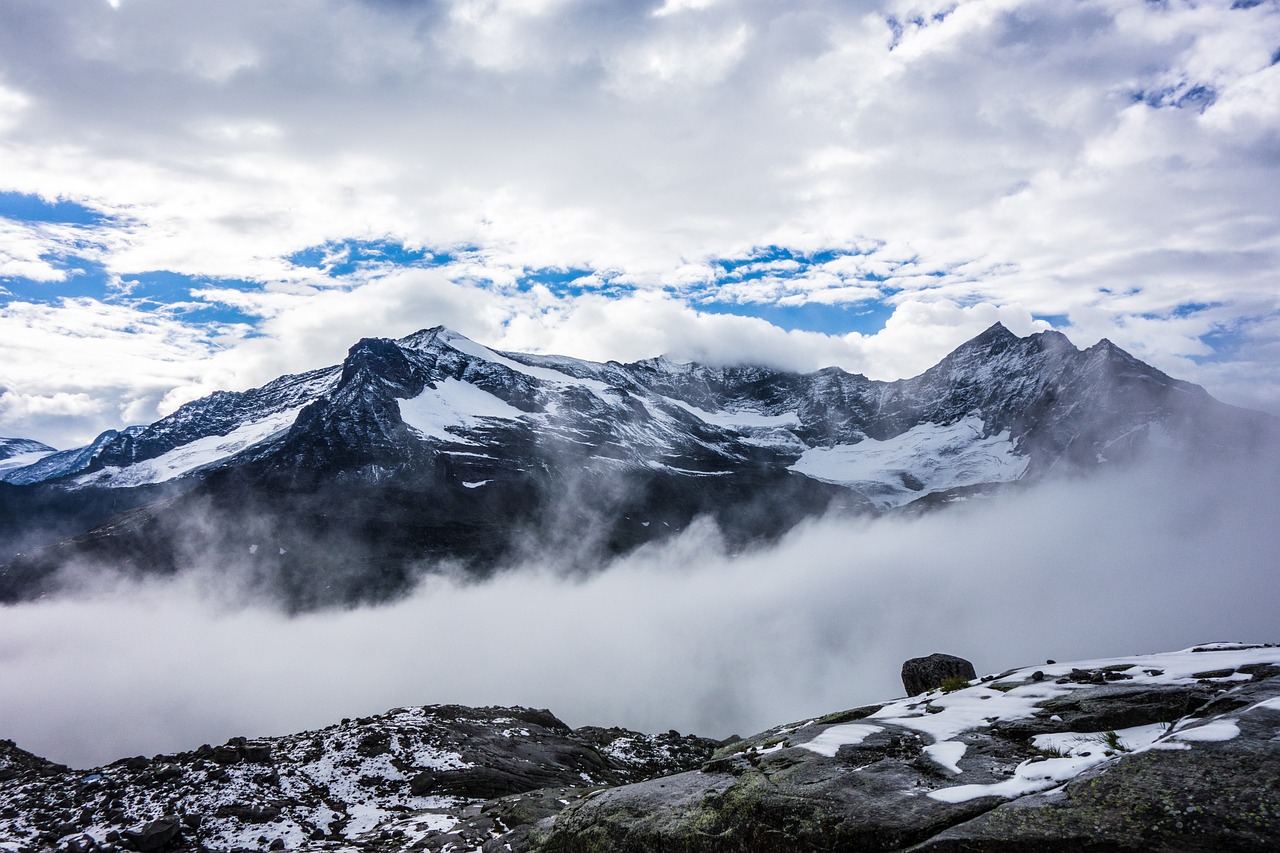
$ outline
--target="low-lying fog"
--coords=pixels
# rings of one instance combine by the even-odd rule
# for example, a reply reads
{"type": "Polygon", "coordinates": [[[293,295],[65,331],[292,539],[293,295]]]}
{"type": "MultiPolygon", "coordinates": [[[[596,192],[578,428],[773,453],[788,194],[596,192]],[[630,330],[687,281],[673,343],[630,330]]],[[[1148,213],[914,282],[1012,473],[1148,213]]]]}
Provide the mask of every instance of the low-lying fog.
{"type": "Polygon", "coordinates": [[[212,592],[206,575],[0,610],[0,735],[51,759],[83,768],[124,756],[189,749],[236,735],[284,734],[412,703],[515,704],[550,708],[570,725],[619,725],[650,731],[674,729],[721,737],[897,696],[901,661],[940,650],[971,658],[981,673],[1040,662],[1174,649],[1209,640],[1280,641],[1280,531],[1275,460],[1267,458],[1227,472],[1131,471],[1002,495],[914,518],[813,522],[766,550],[728,557],[713,531],[704,527],[628,557],[584,581],[558,578],[554,565],[525,566],[485,585],[459,586],[438,577],[396,605],[294,616],[212,592]]]}

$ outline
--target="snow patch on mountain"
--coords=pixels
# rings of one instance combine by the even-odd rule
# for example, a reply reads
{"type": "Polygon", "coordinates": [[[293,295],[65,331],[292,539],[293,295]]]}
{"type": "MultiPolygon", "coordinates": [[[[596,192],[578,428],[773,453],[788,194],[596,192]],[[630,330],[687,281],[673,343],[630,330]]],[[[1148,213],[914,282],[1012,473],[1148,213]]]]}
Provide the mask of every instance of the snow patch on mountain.
{"type": "Polygon", "coordinates": [[[1,474],[6,471],[14,470],[31,465],[51,455],[56,451],[50,450],[18,453],[0,460],[0,480],[4,479],[1,474]]]}
{"type": "Polygon", "coordinates": [[[76,485],[90,485],[124,487],[165,482],[222,461],[250,447],[271,439],[292,426],[303,406],[278,412],[262,419],[243,424],[222,436],[214,435],[200,438],[152,459],[143,460],[126,467],[109,466],[97,471],[76,478],[76,485]]]}
{"type": "Polygon", "coordinates": [[[798,744],[798,746],[821,755],[834,758],[841,746],[860,744],[870,736],[885,730],[880,726],[854,723],[830,727],[808,742],[798,744]]]}
{"type": "Polygon", "coordinates": [[[898,436],[884,440],[866,439],[856,444],[809,448],[790,468],[813,479],[864,490],[879,507],[886,508],[901,506],[927,494],[965,486],[1015,481],[1026,471],[1029,459],[1017,453],[1008,431],[984,437],[983,421],[974,415],[948,425],[924,423],[898,436]]]}
{"type": "Polygon", "coordinates": [[[139,428],[131,427],[121,431],[108,430],[97,437],[91,445],[51,453],[29,464],[14,468],[0,469],[0,481],[11,483],[17,485],[26,485],[59,478],[82,471],[102,448],[122,435],[127,434],[139,428]]]}
{"type": "Polygon", "coordinates": [[[14,456],[26,456],[37,453],[45,455],[55,452],[55,449],[40,442],[29,439],[0,437],[0,464],[8,463],[14,456]]]}
{"type": "Polygon", "coordinates": [[[734,429],[747,429],[762,428],[771,429],[798,426],[800,422],[797,412],[788,412],[776,415],[770,415],[750,410],[723,410],[712,412],[694,406],[679,400],[669,399],[670,403],[692,414],[708,424],[734,429]]]}
{"type": "Polygon", "coordinates": [[[487,419],[517,420],[527,415],[494,395],[470,383],[447,377],[434,388],[429,387],[416,397],[398,401],[401,417],[406,424],[426,437],[471,444],[477,443],[466,435],[464,431],[483,425],[487,419]]]}

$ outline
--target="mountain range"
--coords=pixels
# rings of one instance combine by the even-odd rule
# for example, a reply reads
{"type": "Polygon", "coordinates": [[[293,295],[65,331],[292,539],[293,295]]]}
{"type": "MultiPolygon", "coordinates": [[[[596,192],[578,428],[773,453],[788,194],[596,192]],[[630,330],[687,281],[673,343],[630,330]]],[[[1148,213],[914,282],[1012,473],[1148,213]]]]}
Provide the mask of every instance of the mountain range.
{"type": "Polygon", "coordinates": [[[801,521],[828,512],[873,514],[933,506],[1007,484],[1123,463],[1160,449],[1199,455],[1242,452],[1277,431],[1275,418],[1219,403],[1200,387],[1170,377],[1105,340],[1082,350],[1053,330],[1020,338],[997,323],[915,378],[886,382],[832,368],[801,374],[756,365],[708,366],[661,357],[627,364],[495,351],[441,326],[396,339],[367,338],[353,345],[342,364],[282,378],[246,392],[214,392],[151,424],[104,432],[88,446],[58,451],[29,439],[0,439],[0,600],[14,601],[48,593],[89,572],[173,573],[195,566],[210,567],[298,609],[387,598],[404,592],[423,573],[446,565],[480,578],[499,567],[552,554],[564,568],[583,568],[709,518],[733,548],[779,536],[801,521]]]}

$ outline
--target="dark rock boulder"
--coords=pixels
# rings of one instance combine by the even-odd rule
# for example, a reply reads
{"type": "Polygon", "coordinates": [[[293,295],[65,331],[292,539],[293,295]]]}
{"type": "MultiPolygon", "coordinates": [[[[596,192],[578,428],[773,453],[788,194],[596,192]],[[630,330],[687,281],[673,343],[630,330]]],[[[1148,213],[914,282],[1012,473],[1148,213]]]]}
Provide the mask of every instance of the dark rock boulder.
{"type": "Polygon", "coordinates": [[[165,816],[149,822],[138,829],[127,830],[122,834],[124,839],[131,843],[133,848],[142,853],[150,853],[163,850],[171,844],[181,834],[182,824],[178,818],[165,816]]]}
{"type": "Polygon", "coordinates": [[[967,660],[950,654],[936,653],[926,657],[914,658],[907,661],[902,666],[901,677],[907,696],[914,696],[938,688],[950,679],[962,679],[969,682],[977,677],[973,664],[967,660]]]}

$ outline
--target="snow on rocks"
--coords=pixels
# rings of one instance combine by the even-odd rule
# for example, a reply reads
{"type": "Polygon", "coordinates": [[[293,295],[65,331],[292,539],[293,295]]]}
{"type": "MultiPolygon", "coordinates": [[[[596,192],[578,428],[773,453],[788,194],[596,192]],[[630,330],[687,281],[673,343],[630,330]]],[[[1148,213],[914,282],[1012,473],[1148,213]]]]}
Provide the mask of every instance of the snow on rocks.
{"type": "Polygon", "coordinates": [[[869,736],[884,731],[884,727],[855,723],[830,727],[809,741],[797,745],[802,748],[829,757],[834,757],[842,746],[852,746],[862,743],[869,736]]]}
{"type": "Polygon", "coordinates": [[[87,772],[51,764],[19,749],[11,742],[0,742],[0,839],[11,840],[15,853],[68,848],[72,839],[85,838],[86,850],[210,850],[340,849],[389,835],[403,848],[449,831],[490,799],[557,786],[599,788],[695,766],[709,755],[713,742],[676,733],[649,735],[617,729],[585,729],[576,733],[546,711],[523,708],[465,708],[458,705],[399,709],[298,734],[252,740],[242,738],[180,754],[129,758],[87,772]]]}
{"type": "Polygon", "coordinates": [[[601,849],[678,849],[692,851],[763,848],[783,837],[793,849],[1045,851],[1067,853],[1088,837],[1107,849],[1223,849],[1261,851],[1280,849],[1280,805],[1274,790],[1280,755],[1280,645],[1211,644],[1177,652],[1025,667],[889,702],[778,727],[723,748],[697,772],[621,788],[572,805],[558,817],[543,850],[555,853],[583,850],[586,839],[601,849]],[[735,848],[717,847],[715,839],[739,839],[735,848]]]}

